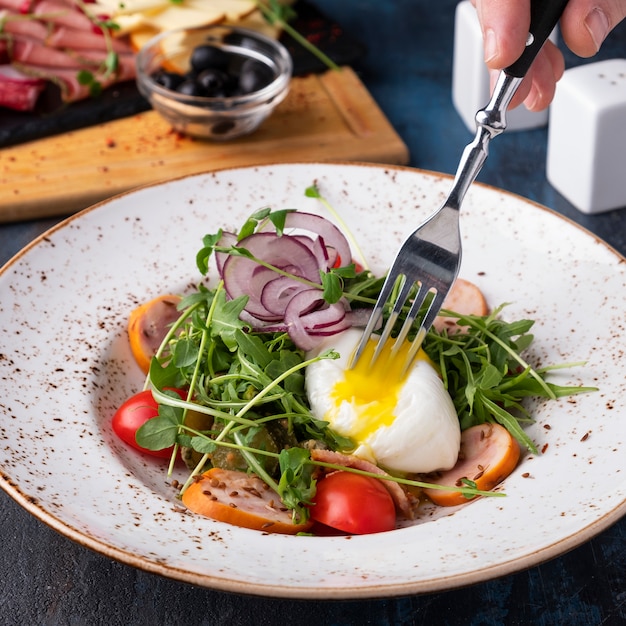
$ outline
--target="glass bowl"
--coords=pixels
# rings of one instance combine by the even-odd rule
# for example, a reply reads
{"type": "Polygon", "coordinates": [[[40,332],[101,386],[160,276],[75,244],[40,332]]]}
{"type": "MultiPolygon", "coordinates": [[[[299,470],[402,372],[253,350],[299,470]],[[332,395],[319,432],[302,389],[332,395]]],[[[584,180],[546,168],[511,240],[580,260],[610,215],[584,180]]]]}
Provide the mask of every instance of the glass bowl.
{"type": "Polygon", "coordinates": [[[160,33],[145,44],[136,56],[137,84],[140,92],[157,112],[170,123],[176,131],[192,136],[223,141],[246,135],[257,129],[287,95],[292,73],[292,60],[286,48],[278,42],[252,30],[222,25],[179,29],[160,33]],[[216,69],[223,84],[216,88],[214,76],[200,77],[207,67],[198,66],[197,48],[207,46],[226,66],[216,69]],[[196,82],[196,88],[189,85],[182,87],[179,82],[196,82]]]}

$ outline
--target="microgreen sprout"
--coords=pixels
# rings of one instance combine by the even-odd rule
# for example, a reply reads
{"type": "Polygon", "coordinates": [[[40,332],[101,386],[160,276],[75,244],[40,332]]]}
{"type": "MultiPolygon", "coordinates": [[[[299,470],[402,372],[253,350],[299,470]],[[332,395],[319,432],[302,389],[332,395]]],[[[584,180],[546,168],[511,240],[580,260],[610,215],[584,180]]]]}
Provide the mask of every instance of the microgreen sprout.
{"type": "MultiPolygon", "coordinates": [[[[312,441],[328,449],[349,453],[356,447],[352,440],[337,433],[311,414],[304,386],[304,370],[315,361],[339,357],[333,349],[309,358],[295,346],[287,333],[255,331],[243,319],[248,296],[229,299],[221,280],[212,290],[201,284],[178,304],[182,315],[171,327],[151,363],[146,384],[159,404],[159,415],[145,423],[137,432],[137,442],[143,447],[156,450],[174,446],[170,474],[178,448],[193,450],[197,455],[181,494],[224,450],[276,492],[285,506],[292,510],[294,522],[306,519],[319,470],[344,470],[412,487],[456,491],[470,499],[479,496],[503,497],[504,493],[478,490],[476,483],[465,478],[452,487],[422,481],[420,476],[382,475],[312,459],[305,442],[312,441]],[[185,399],[166,388],[189,389],[185,399]],[[202,427],[188,421],[191,415],[203,417],[202,427]]],[[[592,387],[559,386],[545,380],[548,373],[577,363],[535,368],[521,355],[532,343],[532,320],[503,321],[501,317],[505,304],[485,316],[464,315],[443,311],[465,330],[453,335],[431,329],[423,342],[423,349],[438,368],[457,411],[462,430],[490,421],[503,425],[524,447],[536,454],[536,446],[522,427],[532,420],[522,402],[528,395],[549,399],[595,390],[592,387]]],[[[206,235],[195,260],[202,275],[207,275],[214,252],[245,257],[267,269],[321,291],[329,304],[344,298],[353,306],[371,306],[376,300],[384,278],[375,278],[369,270],[357,271],[354,264],[320,273],[320,282],[308,281],[254,256],[246,247],[221,245],[223,232],[206,235]]],[[[237,234],[239,244],[270,223],[281,237],[289,210],[275,211],[265,207],[249,217],[237,234]]],[[[315,186],[308,188],[309,197],[321,198],[315,186]]]]}
{"type": "Polygon", "coordinates": [[[341,215],[321,193],[317,185],[313,184],[305,190],[305,196],[309,198],[317,199],[333,217],[349,241],[353,249],[359,258],[359,262],[364,270],[369,270],[369,266],[365,255],[361,249],[357,240],[343,219],[341,215]]]}
{"type": "Polygon", "coordinates": [[[281,4],[278,0],[257,0],[257,7],[268,22],[279,27],[287,33],[300,45],[312,54],[331,70],[340,71],[341,69],[334,61],[291,26],[289,22],[296,14],[290,6],[281,4]]]}

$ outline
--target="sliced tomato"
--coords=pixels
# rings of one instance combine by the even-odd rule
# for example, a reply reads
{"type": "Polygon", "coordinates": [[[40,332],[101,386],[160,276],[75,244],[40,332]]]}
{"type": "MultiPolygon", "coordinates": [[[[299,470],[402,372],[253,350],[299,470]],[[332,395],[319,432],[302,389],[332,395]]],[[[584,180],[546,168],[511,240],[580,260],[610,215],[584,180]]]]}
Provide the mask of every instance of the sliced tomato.
{"type": "Polygon", "coordinates": [[[311,510],[311,518],[326,526],[351,534],[368,534],[393,530],[396,525],[396,514],[394,502],[388,491],[378,479],[346,471],[338,471],[328,475],[317,483],[317,490],[311,510]]]}
{"type": "MultiPolygon", "coordinates": [[[[160,450],[149,450],[139,445],[136,440],[136,432],[145,422],[158,415],[158,405],[149,389],[134,395],[124,402],[113,415],[112,422],[112,429],[118,437],[127,444],[140,451],[149,455],[162,458],[169,458],[172,453],[172,448],[160,450]]],[[[173,389],[182,399],[186,399],[186,393],[178,389],[173,389]]]]}
{"type": "Polygon", "coordinates": [[[197,478],[197,480],[186,489],[182,496],[182,501],[190,510],[213,519],[245,528],[271,533],[294,534],[307,531],[313,524],[309,521],[294,525],[292,518],[292,513],[283,506],[278,495],[256,476],[237,471],[218,468],[212,468],[197,478]]]}

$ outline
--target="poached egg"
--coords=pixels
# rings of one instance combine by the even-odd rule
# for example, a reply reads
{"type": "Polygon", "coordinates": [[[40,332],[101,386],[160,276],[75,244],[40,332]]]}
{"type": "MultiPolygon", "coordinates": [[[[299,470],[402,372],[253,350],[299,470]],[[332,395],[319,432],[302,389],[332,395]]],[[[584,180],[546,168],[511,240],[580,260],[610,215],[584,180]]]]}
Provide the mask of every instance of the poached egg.
{"type": "Polygon", "coordinates": [[[325,340],[310,356],[317,356],[331,347],[341,355],[339,359],[323,359],[308,365],[306,373],[306,389],[312,412],[316,418],[327,421],[336,432],[353,440],[357,446],[352,454],[392,471],[402,473],[424,473],[452,468],[457,461],[460,444],[460,425],[453,403],[432,363],[421,349],[408,372],[401,373],[410,343],[402,347],[396,358],[390,360],[390,341],[372,367],[369,363],[376,341],[369,342],[362,357],[352,370],[347,367],[363,332],[357,329],[350,329],[325,340]]]}

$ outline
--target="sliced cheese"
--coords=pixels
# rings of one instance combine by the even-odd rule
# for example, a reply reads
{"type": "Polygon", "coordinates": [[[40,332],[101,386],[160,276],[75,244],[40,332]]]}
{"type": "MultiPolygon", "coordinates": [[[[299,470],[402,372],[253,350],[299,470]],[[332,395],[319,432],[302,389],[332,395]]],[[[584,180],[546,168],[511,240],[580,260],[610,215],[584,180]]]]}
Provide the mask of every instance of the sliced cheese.
{"type": "Polygon", "coordinates": [[[228,25],[250,29],[265,35],[276,40],[281,35],[282,30],[279,26],[271,24],[264,18],[260,10],[255,10],[254,12],[239,20],[226,20],[228,25]]]}
{"type": "Polygon", "coordinates": [[[184,5],[202,11],[218,11],[224,14],[225,18],[230,21],[242,19],[253,12],[256,8],[256,0],[185,0],[184,5]]]}
{"type": "Polygon", "coordinates": [[[136,33],[145,30],[150,30],[151,33],[155,34],[154,30],[147,27],[146,19],[144,15],[140,13],[128,15],[119,15],[114,18],[114,21],[118,28],[113,31],[115,37],[120,37],[132,33],[136,33]]]}
{"type": "Polygon", "coordinates": [[[221,11],[198,10],[184,5],[171,5],[167,8],[147,18],[147,23],[158,30],[163,31],[184,28],[188,28],[205,26],[222,22],[225,18],[225,14],[221,11]]]}
{"type": "Polygon", "coordinates": [[[107,10],[109,15],[116,17],[120,15],[129,15],[151,13],[157,12],[166,8],[172,5],[171,0],[97,0],[95,4],[107,10]]]}
{"type": "Polygon", "coordinates": [[[130,42],[132,47],[134,51],[138,52],[146,43],[160,32],[151,27],[144,26],[133,31],[129,33],[130,42]]]}

